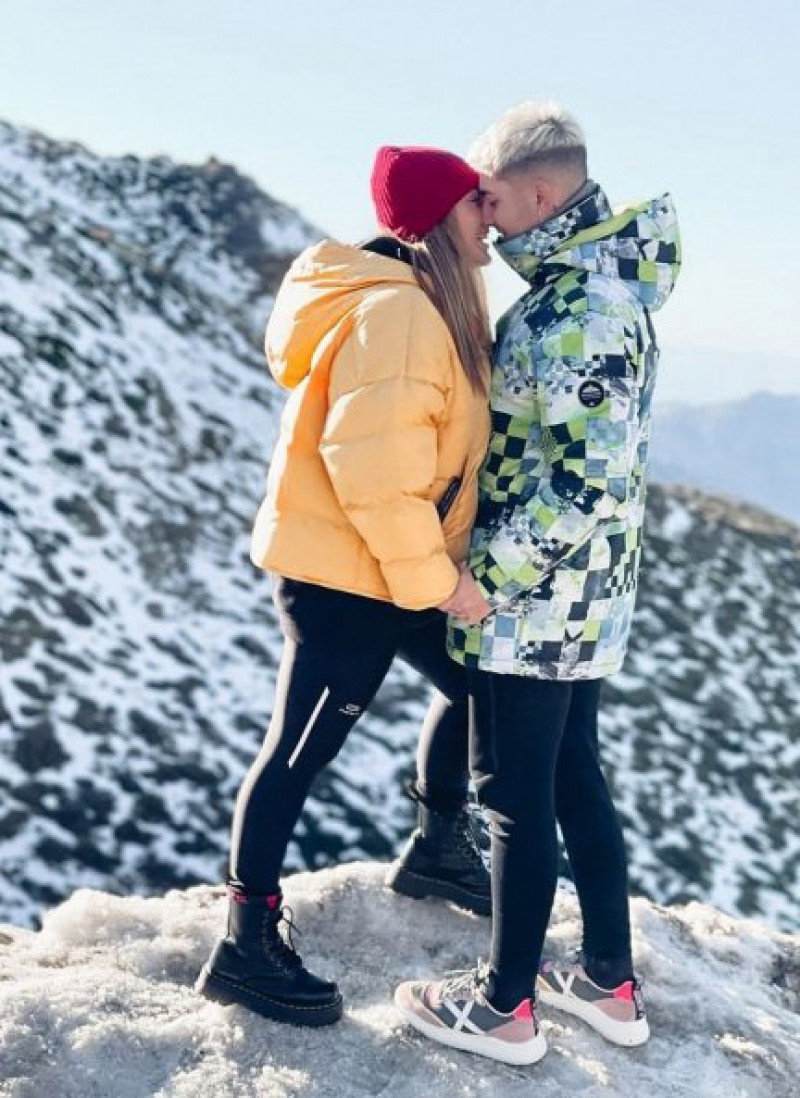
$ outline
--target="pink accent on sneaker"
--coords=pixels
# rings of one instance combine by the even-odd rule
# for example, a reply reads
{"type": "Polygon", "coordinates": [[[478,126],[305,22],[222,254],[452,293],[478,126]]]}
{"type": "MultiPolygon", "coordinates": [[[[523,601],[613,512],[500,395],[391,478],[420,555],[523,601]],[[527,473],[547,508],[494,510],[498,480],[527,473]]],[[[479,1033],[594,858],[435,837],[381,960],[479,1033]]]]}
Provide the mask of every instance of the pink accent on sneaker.
{"type": "Polygon", "coordinates": [[[530,999],[524,999],[513,1012],[514,1018],[520,1020],[532,1020],[533,1018],[532,1004],[530,999]]]}
{"type": "Polygon", "coordinates": [[[634,987],[632,981],[628,981],[613,990],[613,996],[614,998],[632,1002],[634,1001],[634,987]]]}
{"type": "Polygon", "coordinates": [[[280,900],[280,894],[275,894],[271,895],[267,895],[265,898],[266,905],[271,909],[269,910],[274,910],[278,907],[280,900]]]}
{"type": "Polygon", "coordinates": [[[596,1004],[596,1009],[600,1011],[608,1017],[616,1021],[626,1023],[633,1023],[636,1019],[636,1012],[632,1002],[621,1000],[617,998],[611,998],[596,1004]]]}

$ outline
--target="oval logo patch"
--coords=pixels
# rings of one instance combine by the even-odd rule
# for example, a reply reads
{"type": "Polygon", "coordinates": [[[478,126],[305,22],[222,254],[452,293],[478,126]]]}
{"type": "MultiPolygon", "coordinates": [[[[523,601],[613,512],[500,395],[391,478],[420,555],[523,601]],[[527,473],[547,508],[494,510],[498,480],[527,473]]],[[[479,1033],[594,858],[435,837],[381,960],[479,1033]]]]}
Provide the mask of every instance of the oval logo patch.
{"type": "Polygon", "coordinates": [[[578,396],[581,403],[586,407],[592,409],[596,408],[604,402],[606,395],[603,386],[598,382],[594,380],[587,380],[581,384],[578,390],[578,396]]]}

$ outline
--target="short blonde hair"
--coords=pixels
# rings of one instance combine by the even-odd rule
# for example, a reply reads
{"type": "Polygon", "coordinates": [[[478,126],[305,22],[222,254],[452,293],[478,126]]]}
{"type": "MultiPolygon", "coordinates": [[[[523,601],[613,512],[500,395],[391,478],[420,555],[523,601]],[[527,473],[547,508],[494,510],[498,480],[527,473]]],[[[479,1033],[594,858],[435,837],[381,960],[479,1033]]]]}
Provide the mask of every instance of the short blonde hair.
{"type": "Polygon", "coordinates": [[[479,171],[496,176],[536,167],[551,167],[582,174],[585,179],[587,172],[585,136],[577,120],[556,101],[526,101],[508,110],[475,141],[468,154],[468,160],[479,171]]]}

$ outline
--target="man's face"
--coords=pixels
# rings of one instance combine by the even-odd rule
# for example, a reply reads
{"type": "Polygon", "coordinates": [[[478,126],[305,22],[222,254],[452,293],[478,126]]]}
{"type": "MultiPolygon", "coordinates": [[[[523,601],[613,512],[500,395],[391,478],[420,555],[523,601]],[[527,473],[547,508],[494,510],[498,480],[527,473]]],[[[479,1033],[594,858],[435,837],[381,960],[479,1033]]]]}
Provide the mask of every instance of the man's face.
{"type": "Polygon", "coordinates": [[[543,223],[551,214],[555,206],[543,192],[542,182],[526,172],[503,178],[481,175],[480,187],[484,195],[482,209],[486,228],[495,227],[504,238],[515,237],[543,223]]]}

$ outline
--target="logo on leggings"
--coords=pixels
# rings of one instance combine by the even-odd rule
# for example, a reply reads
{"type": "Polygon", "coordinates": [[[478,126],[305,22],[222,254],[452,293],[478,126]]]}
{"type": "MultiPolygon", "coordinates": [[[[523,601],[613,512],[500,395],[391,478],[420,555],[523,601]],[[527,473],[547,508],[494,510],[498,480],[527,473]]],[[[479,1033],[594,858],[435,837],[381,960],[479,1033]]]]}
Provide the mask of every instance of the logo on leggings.
{"type": "Polygon", "coordinates": [[[362,707],[359,706],[353,703],[347,703],[337,710],[344,715],[352,717],[357,716],[362,712],[362,707]]]}

